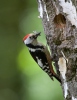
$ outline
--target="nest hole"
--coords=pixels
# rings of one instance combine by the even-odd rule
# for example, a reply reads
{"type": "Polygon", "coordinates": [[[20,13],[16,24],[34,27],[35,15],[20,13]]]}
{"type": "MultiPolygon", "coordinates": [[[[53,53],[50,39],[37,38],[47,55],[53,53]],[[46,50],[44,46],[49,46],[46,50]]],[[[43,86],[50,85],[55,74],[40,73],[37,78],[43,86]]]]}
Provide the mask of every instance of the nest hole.
{"type": "Polygon", "coordinates": [[[53,21],[57,28],[64,28],[66,25],[66,20],[65,16],[60,13],[54,17],[53,21]]]}

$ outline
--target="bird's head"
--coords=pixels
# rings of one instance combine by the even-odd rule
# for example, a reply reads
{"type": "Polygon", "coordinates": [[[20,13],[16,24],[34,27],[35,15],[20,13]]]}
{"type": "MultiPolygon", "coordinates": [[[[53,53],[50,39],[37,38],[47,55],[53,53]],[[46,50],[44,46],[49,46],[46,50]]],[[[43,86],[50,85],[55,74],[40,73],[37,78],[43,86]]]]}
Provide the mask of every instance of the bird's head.
{"type": "Polygon", "coordinates": [[[33,34],[31,33],[26,35],[23,39],[23,41],[26,45],[29,44],[34,43],[32,42],[36,41],[37,37],[41,35],[39,34],[42,32],[40,32],[33,34]]]}

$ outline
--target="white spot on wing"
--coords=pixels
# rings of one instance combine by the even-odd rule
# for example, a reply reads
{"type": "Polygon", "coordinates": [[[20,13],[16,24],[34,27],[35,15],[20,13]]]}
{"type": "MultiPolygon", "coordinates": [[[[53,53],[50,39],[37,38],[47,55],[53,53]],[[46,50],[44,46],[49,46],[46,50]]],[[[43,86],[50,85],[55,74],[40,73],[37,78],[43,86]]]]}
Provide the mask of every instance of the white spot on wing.
{"type": "Polygon", "coordinates": [[[47,72],[49,70],[46,69],[43,71],[47,72]]]}
{"type": "Polygon", "coordinates": [[[36,57],[38,64],[42,69],[43,65],[40,58],[39,60],[38,57],[36,57]]]}
{"type": "MultiPolygon", "coordinates": [[[[36,57],[38,64],[42,69],[44,69],[44,71],[47,72],[48,70],[46,65],[43,65],[42,60],[37,57],[36,57]],[[47,68],[45,69],[43,68],[47,68]]],[[[48,66],[48,68],[49,68],[49,67],[48,66]]],[[[51,71],[49,71],[49,72],[50,72],[51,71]]]]}
{"type": "Polygon", "coordinates": [[[36,50],[32,48],[30,48],[28,49],[32,52],[35,52],[36,50]]]}
{"type": "Polygon", "coordinates": [[[29,50],[32,52],[34,52],[38,50],[44,51],[40,48],[34,49],[29,47],[29,50]]]}
{"type": "Polygon", "coordinates": [[[49,66],[47,66],[47,69],[49,69],[49,66]]]}

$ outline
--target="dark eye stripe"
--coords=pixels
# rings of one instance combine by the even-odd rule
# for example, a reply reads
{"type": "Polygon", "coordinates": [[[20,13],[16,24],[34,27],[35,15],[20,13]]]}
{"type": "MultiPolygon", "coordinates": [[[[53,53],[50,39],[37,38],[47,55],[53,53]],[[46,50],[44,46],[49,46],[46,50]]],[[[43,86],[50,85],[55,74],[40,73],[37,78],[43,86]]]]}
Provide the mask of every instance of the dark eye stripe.
{"type": "Polygon", "coordinates": [[[32,37],[33,36],[28,37],[31,39],[32,37]]]}

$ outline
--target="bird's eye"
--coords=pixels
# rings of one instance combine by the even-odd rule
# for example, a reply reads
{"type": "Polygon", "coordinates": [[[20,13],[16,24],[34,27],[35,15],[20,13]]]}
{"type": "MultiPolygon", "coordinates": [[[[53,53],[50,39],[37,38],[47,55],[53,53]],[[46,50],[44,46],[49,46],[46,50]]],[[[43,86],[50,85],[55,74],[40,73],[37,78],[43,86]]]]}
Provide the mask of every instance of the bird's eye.
{"type": "Polygon", "coordinates": [[[31,37],[28,38],[32,39],[32,35],[31,37]]]}
{"type": "Polygon", "coordinates": [[[33,34],[33,36],[28,37],[31,39],[35,39],[36,38],[33,34]]]}
{"type": "Polygon", "coordinates": [[[35,36],[33,35],[34,40],[35,38],[35,36]]]}

